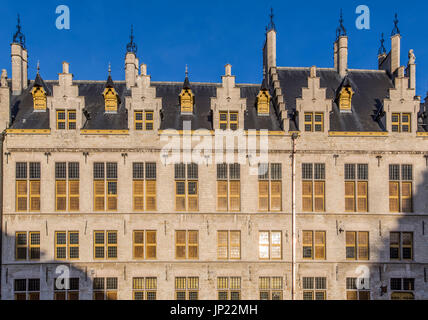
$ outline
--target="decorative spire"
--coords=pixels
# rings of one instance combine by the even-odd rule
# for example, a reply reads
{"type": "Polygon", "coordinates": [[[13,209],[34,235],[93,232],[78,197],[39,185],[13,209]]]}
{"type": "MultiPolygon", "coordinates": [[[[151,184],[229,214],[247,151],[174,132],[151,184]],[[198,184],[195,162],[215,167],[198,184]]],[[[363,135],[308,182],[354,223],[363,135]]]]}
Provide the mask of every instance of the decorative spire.
{"type": "Polygon", "coordinates": [[[137,50],[137,47],[135,43],[134,43],[133,26],[132,24],[131,27],[130,41],[127,45],[127,52],[131,52],[135,54],[136,54],[137,50]]]}
{"type": "Polygon", "coordinates": [[[385,43],[384,36],[384,32],[383,34],[382,32],[381,37],[380,43],[381,43],[378,53],[378,55],[381,55],[386,54],[386,50],[384,46],[384,41],[385,43]]]}
{"type": "Polygon", "coordinates": [[[188,77],[188,67],[186,63],[185,70],[185,79],[183,85],[183,89],[190,89],[191,87],[190,88],[190,83],[188,77]]]}
{"type": "Polygon", "coordinates": [[[342,36],[346,36],[347,34],[346,28],[344,27],[343,22],[344,22],[343,17],[343,12],[341,8],[340,13],[339,26],[336,31],[336,36],[337,40],[342,36]]]}
{"type": "Polygon", "coordinates": [[[16,25],[17,30],[14,35],[13,38],[13,43],[19,43],[24,49],[25,47],[25,37],[21,30],[20,17],[18,13],[17,18],[17,27],[16,25]]]}
{"type": "Polygon", "coordinates": [[[108,72],[108,79],[107,79],[105,87],[108,88],[113,88],[114,86],[114,85],[111,75],[111,64],[109,61],[108,72]]]}
{"type": "Polygon", "coordinates": [[[266,74],[264,71],[262,84],[261,86],[261,90],[268,90],[267,82],[266,78],[266,74]]]}
{"type": "Polygon", "coordinates": [[[40,62],[38,59],[37,64],[37,74],[39,74],[40,68],[40,62]]]}
{"type": "Polygon", "coordinates": [[[398,35],[396,34],[400,35],[400,31],[398,27],[399,20],[398,19],[398,15],[396,12],[394,20],[394,27],[391,33],[391,36],[398,35]]]}
{"type": "Polygon", "coordinates": [[[270,17],[270,21],[266,29],[266,33],[267,32],[271,30],[277,31],[276,30],[276,29],[273,18],[274,18],[273,9],[271,6],[271,11],[269,17],[270,17]]]}
{"type": "Polygon", "coordinates": [[[110,77],[111,75],[111,63],[109,61],[108,71],[110,77]]]}

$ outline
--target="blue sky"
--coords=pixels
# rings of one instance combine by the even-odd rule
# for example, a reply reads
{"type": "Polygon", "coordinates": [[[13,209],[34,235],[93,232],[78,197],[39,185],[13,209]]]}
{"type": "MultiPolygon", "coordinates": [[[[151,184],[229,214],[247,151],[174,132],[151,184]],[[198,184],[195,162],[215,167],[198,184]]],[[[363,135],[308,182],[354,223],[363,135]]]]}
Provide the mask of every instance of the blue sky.
{"type": "Polygon", "coordinates": [[[133,24],[140,62],[148,64],[148,72],[154,81],[183,81],[185,64],[189,65],[190,81],[219,82],[226,63],[232,63],[232,71],[238,83],[260,83],[262,78],[262,48],[270,7],[274,8],[277,37],[277,64],[281,66],[306,66],[331,67],[333,63],[332,49],[341,6],[349,38],[349,68],[377,69],[377,55],[381,31],[385,33],[387,52],[390,48],[389,37],[393,27],[394,12],[398,12],[402,37],[402,65],[406,65],[408,49],[414,49],[417,66],[417,94],[425,98],[428,87],[428,25],[426,19],[428,11],[428,1],[405,2],[396,0],[384,1],[256,1],[221,0],[147,1],[97,1],[7,1],[2,6],[2,18],[0,22],[0,68],[6,68],[10,76],[10,45],[15,28],[17,12],[21,15],[22,26],[29,52],[29,78],[34,79],[37,61],[40,60],[41,73],[44,79],[57,79],[57,75],[61,70],[61,61],[70,62],[70,70],[76,79],[104,80],[107,76],[108,62],[112,63],[112,76],[114,80],[124,79],[124,58],[126,45],[129,40],[130,25],[133,24]],[[70,6],[70,30],[59,30],[55,27],[56,7],[62,4],[70,6]],[[367,5],[370,9],[370,30],[358,30],[355,25],[357,5],[367,5]]]}

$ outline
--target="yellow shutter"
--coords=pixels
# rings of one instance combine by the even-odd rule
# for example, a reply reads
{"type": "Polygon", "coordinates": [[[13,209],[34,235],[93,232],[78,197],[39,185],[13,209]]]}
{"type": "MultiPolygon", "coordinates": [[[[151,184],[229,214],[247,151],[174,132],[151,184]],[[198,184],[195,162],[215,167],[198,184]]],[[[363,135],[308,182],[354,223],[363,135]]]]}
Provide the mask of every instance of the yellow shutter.
{"type": "Polygon", "coordinates": [[[230,231],[230,258],[233,259],[240,259],[240,241],[241,243],[240,236],[240,231],[230,231]]]}
{"type": "Polygon", "coordinates": [[[110,180],[108,181],[107,182],[107,210],[112,211],[118,210],[117,209],[117,199],[118,201],[117,194],[117,181],[114,181],[110,180]]]}
{"type": "Polygon", "coordinates": [[[134,231],[133,234],[133,253],[134,259],[144,259],[144,231],[134,231]]]}
{"type": "Polygon", "coordinates": [[[196,181],[188,181],[187,183],[187,187],[188,195],[187,193],[188,209],[190,211],[197,211],[198,209],[198,182],[196,181]]]}
{"type": "Polygon", "coordinates": [[[80,195],[79,188],[80,190],[79,180],[71,180],[73,181],[69,181],[69,210],[72,211],[78,211],[79,209],[79,193],[80,195]]]}
{"type": "Polygon", "coordinates": [[[271,206],[270,210],[273,211],[281,211],[281,207],[282,197],[281,198],[282,190],[281,181],[271,181],[271,206]]]}
{"type": "Polygon", "coordinates": [[[156,248],[157,244],[156,237],[156,231],[152,230],[153,231],[146,231],[146,258],[149,259],[156,259],[156,248]]]}
{"type": "Polygon", "coordinates": [[[104,209],[105,191],[105,187],[104,180],[94,180],[94,210],[97,211],[103,211],[104,209]]]}
{"type": "Polygon", "coordinates": [[[325,211],[325,203],[324,199],[325,193],[325,185],[324,181],[315,181],[314,184],[314,193],[315,211],[317,212],[321,212],[325,211]]]}
{"type": "Polygon", "coordinates": [[[399,182],[395,181],[390,181],[389,184],[389,204],[390,212],[398,212],[400,211],[399,200],[399,182]]]}
{"type": "Polygon", "coordinates": [[[412,182],[402,182],[401,187],[402,187],[401,194],[401,202],[402,212],[412,212],[412,182]]]}
{"type": "Polygon", "coordinates": [[[146,210],[151,211],[155,211],[156,209],[156,180],[147,180],[146,183],[146,210]]]}
{"type": "Polygon", "coordinates": [[[176,258],[179,259],[185,259],[186,257],[186,231],[176,231],[176,258]]]}
{"type": "Polygon", "coordinates": [[[56,183],[56,210],[59,211],[65,211],[66,209],[66,201],[67,197],[66,186],[66,181],[64,180],[57,180],[56,183]]]}
{"type": "Polygon", "coordinates": [[[323,231],[316,231],[315,234],[315,259],[324,259],[326,258],[325,245],[325,232],[323,231]]]}
{"type": "Polygon", "coordinates": [[[356,232],[351,231],[347,231],[346,234],[346,259],[350,259],[354,260],[357,259],[356,250],[356,232]]]}
{"type": "Polygon", "coordinates": [[[227,211],[228,209],[228,190],[227,192],[228,186],[228,182],[226,181],[217,181],[217,210],[222,211],[227,211]]]}
{"type": "Polygon", "coordinates": [[[303,239],[302,244],[303,242],[303,248],[304,254],[303,258],[308,259],[312,259],[313,257],[313,231],[303,231],[303,239]],[[309,255],[309,251],[310,249],[310,253],[309,255]],[[306,252],[306,256],[305,254],[306,252]]]}
{"type": "Polygon", "coordinates": [[[186,182],[184,181],[176,181],[175,183],[176,187],[175,189],[176,211],[185,211],[186,209],[186,196],[185,192],[186,186],[186,182]]]}
{"type": "Polygon", "coordinates": [[[240,211],[240,181],[229,181],[229,187],[230,207],[230,211],[240,211]]]}
{"type": "Polygon", "coordinates": [[[303,181],[302,184],[302,210],[308,212],[309,212],[313,211],[312,188],[312,181],[303,181]]]}
{"type": "Polygon", "coordinates": [[[355,211],[355,182],[351,181],[346,181],[345,184],[345,211],[351,212],[355,211]]]}
{"type": "Polygon", "coordinates": [[[358,232],[358,259],[363,260],[368,260],[369,258],[369,233],[367,232],[358,232]]]}
{"type": "Polygon", "coordinates": [[[26,211],[27,209],[27,180],[17,180],[16,183],[16,210],[19,211],[26,211]]]}
{"type": "Polygon", "coordinates": [[[34,181],[30,181],[30,211],[40,211],[40,180],[32,180],[34,181]]]}
{"type": "Polygon", "coordinates": [[[228,257],[228,231],[218,231],[217,234],[217,258],[221,260],[222,259],[227,259],[228,257]]]}
{"type": "Polygon", "coordinates": [[[133,210],[136,211],[144,211],[144,181],[142,180],[134,180],[133,183],[133,210]]]}
{"type": "Polygon", "coordinates": [[[347,291],[347,300],[358,300],[357,293],[357,291],[347,291]]]}
{"type": "Polygon", "coordinates": [[[188,258],[191,259],[197,259],[198,257],[198,231],[188,231],[188,258]]]}
{"type": "Polygon", "coordinates": [[[259,200],[259,211],[268,211],[269,209],[268,205],[269,201],[269,181],[259,181],[259,196],[258,194],[259,200]]]}
{"type": "Polygon", "coordinates": [[[358,194],[358,212],[367,212],[368,210],[368,185],[367,181],[359,181],[357,182],[358,188],[357,186],[358,194]]]}

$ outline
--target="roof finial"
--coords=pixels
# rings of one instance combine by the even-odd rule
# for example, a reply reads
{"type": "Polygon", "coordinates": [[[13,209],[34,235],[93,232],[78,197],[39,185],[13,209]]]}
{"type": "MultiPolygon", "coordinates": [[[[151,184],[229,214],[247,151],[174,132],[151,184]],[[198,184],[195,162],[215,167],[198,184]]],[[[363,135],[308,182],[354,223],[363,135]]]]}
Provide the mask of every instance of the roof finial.
{"type": "Polygon", "coordinates": [[[133,26],[132,24],[131,26],[130,41],[127,45],[127,52],[131,52],[135,54],[136,54],[137,50],[137,47],[135,43],[134,43],[133,26]]]}
{"type": "Polygon", "coordinates": [[[186,63],[185,70],[185,76],[187,79],[188,75],[188,66],[186,63]]]}
{"type": "Polygon", "coordinates": [[[398,27],[399,20],[398,19],[398,15],[399,14],[395,13],[394,23],[394,27],[392,31],[391,36],[398,35],[396,34],[400,35],[400,31],[398,27]]]}
{"type": "Polygon", "coordinates": [[[37,74],[39,74],[40,68],[40,63],[38,59],[37,64],[37,74]]]}
{"type": "Polygon", "coordinates": [[[381,55],[386,54],[386,50],[384,46],[384,41],[385,43],[384,36],[384,32],[383,34],[382,32],[381,37],[380,43],[381,43],[378,53],[378,55],[381,55]]]}
{"type": "Polygon", "coordinates": [[[110,77],[111,75],[111,63],[109,61],[108,71],[110,77]]]}
{"type": "Polygon", "coordinates": [[[21,29],[20,19],[20,15],[18,13],[17,18],[17,27],[16,25],[17,30],[14,35],[13,38],[13,43],[19,43],[24,49],[25,47],[25,37],[22,32],[21,29]]]}
{"type": "Polygon", "coordinates": [[[344,22],[343,15],[343,11],[341,8],[340,13],[339,26],[336,31],[336,35],[337,39],[342,36],[346,36],[347,34],[346,28],[344,27],[343,22],[344,22]]]}
{"type": "Polygon", "coordinates": [[[273,18],[274,18],[273,9],[271,6],[270,16],[269,14],[270,19],[269,26],[268,24],[267,31],[273,30],[276,31],[276,29],[273,18]]]}

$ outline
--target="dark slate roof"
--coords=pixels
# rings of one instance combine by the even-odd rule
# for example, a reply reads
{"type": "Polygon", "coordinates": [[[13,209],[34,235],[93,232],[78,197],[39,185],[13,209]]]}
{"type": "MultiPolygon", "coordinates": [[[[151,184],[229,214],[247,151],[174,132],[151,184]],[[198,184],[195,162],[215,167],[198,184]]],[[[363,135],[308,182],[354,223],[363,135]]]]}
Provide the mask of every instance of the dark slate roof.
{"type": "MultiPolygon", "coordinates": [[[[17,129],[49,129],[49,115],[48,108],[46,111],[34,110],[33,99],[31,91],[36,81],[30,81],[28,88],[23,91],[19,96],[11,95],[11,124],[10,128],[17,129]]],[[[59,83],[55,81],[44,82],[41,78],[37,81],[42,81],[38,83],[41,84],[49,96],[52,91],[53,85],[59,83]]]]}
{"type": "MultiPolygon", "coordinates": [[[[332,112],[330,115],[330,131],[385,131],[385,127],[383,121],[376,121],[374,116],[382,106],[383,100],[389,96],[389,89],[393,88],[393,83],[385,71],[378,71],[350,70],[348,73],[349,83],[351,83],[355,93],[352,100],[352,112],[341,112],[335,101],[337,96],[338,90],[342,84],[343,80],[334,69],[317,69],[317,75],[320,79],[320,88],[326,88],[326,97],[333,100],[332,112]]],[[[293,112],[296,108],[296,99],[302,97],[302,87],[307,87],[308,79],[310,72],[310,68],[278,68],[279,79],[288,112],[293,112]]],[[[290,130],[299,122],[290,124],[290,130]]]]}
{"type": "Polygon", "coordinates": [[[421,103],[420,106],[420,110],[418,114],[418,132],[428,132],[428,95],[426,99],[425,98],[425,103],[421,103]]]}
{"type": "Polygon", "coordinates": [[[152,86],[156,87],[156,97],[162,98],[162,107],[161,116],[162,118],[160,130],[170,129],[183,130],[183,121],[191,121],[191,130],[204,129],[213,130],[211,108],[211,98],[216,97],[216,91],[219,84],[192,83],[191,86],[192,93],[194,94],[194,108],[193,114],[181,114],[179,99],[179,95],[183,87],[183,83],[152,82],[152,86]]]}
{"type": "Polygon", "coordinates": [[[271,98],[269,110],[270,112],[268,116],[259,116],[257,112],[257,96],[260,91],[261,86],[255,85],[238,85],[241,90],[241,98],[246,99],[247,108],[244,115],[244,130],[256,129],[254,130],[266,129],[272,131],[278,131],[282,130],[281,123],[277,114],[277,111],[274,106],[271,98]]]}
{"type": "Polygon", "coordinates": [[[75,84],[78,84],[79,92],[79,96],[83,96],[85,99],[85,109],[89,114],[89,118],[85,121],[82,129],[102,129],[121,130],[128,129],[128,112],[125,106],[125,96],[130,95],[130,91],[126,89],[126,85],[124,81],[110,82],[112,83],[89,81],[74,81],[75,84]],[[120,103],[116,113],[109,113],[105,112],[105,106],[103,94],[106,84],[113,85],[120,99],[120,103]]]}

